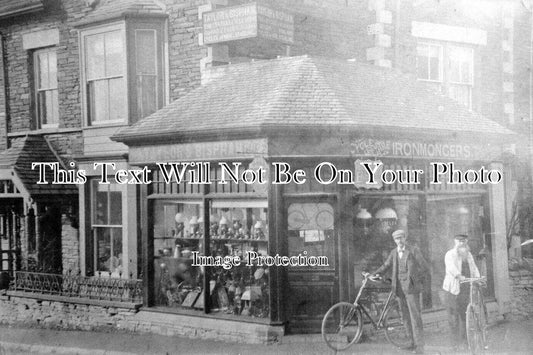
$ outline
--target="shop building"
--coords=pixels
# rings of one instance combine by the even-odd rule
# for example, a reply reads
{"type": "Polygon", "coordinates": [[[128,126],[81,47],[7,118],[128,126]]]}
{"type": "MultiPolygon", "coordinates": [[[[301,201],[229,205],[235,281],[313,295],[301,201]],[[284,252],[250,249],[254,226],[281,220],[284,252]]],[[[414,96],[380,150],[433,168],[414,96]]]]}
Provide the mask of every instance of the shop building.
{"type": "MultiPolygon", "coordinates": [[[[49,1],[31,0],[22,5],[10,0],[0,6],[2,53],[0,84],[0,141],[9,157],[25,136],[43,138],[61,168],[87,172],[87,183],[64,192],[74,207],[61,202],[62,264],[62,273],[78,275],[85,280],[130,280],[132,285],[144,284],[143,305],[129,329],[161,331],[156,318],[211,313],[202,322],[230,329],[243,319],[258,323],[261,335],[288,326],[290,331],[309,331],[332,301],[352,298],[357,273],[379,262],[379,250],[389,248],[386,232],[394,223],[405,228],[434,260],[432,281],[423,298],[426,309],[439,309],[439,257],[447,247],[445,236],[459,231],[471,233],[476,251],[491,250],[485,261],[492,275],[491,290],[496,310],[505,314],[509,298],[502,236],[512,201],[523,185],[507,163],[509,129],[522,131],[528,89],[519,85],[524,55],[521,44],[528,27],[520,6],[507,2],[478,2],[483,11],[473,13],[463,0],[452,3],[372,1],[367,2],[307,1],[160,1],[142,0],[49,1]],[[344,169],[352,169],[357,159],[382,159],[386,168],[401,169],[420,168],[427,178],[429,162],[436,159],[457,161],[458,168],[499,168],[506,173],[503,185],[431,186],[425,180],[419,185],[388,185],[378,190],[335,184],[321,184],[311,179],[314,166],[327,160],[344,169]],[[242,162],[242,168],[270,165],[277,158],[306,171],[309,180],[303,185],[239,184],[167,184],[161,174],[151,174],[152,184],[99,184],[101,168],[94,163],[115,163],[114,170],[148,167],[157,172],[156,162],[209,162],[213,179],[220,178],[220,162],[242,162]],[[254,250],[265,255],[289,255],[309,247],[313,253],[324,253],[332,263],[323,268],[265,269],[245,268],[208,274],[190,271],[188,254],[196,250],[216,256],[254,250]],[[223,283],[228,294],[241,292],[240,308],[230,314],[221,291],[222,305],[200,291],[223,283]],[[383,83],[370,96],[367,83],[383,83]],[[188,281],[180,286],[171,274],[188,281]],[[338,73],[356,79],[349,84],[338,73]],[[207,111],[214,115],[212,120],[201,117],[207,111]],[[411,90],[398,89],[398,81],[411,90]],[[186,110],[183,120],[174,116],[186,110]],[[451,97],[458,105],[440,95],[451,97]]],[[[32,245],[29,238],[18,232],[20,267],[26,271],[22,245],[32,245]]],[[[34,198],[30,193],[20,208],[21,219],[28,219],[34,198]]],[[[134,310],[140,306],[138,294],[126,298],[134,310]]],[[[5,159],[5,176],[18,162],[5,159]]]]}
{"type": "MultiPolygon", "coordinates": [[[[490,275],[491,293],[503,311],[510,297],[505,279],[498,276],[507,269],[505,253],[502,249],[505,222],[499,210],[504,202],[503,184],[432,184],[431,163],[454,161],[456,170],[503,169],[501,161],[502,146],[493,142],[513,133],[501,126],[468,110],[450,99],[434,95],[421,84],[404,75],[371,65],[303,56],[231,65],[214,69],[213,79],[155,114],[117,133],[113,138],[129,145],[130,165],[151,167],[153,184],[144,186],[143,248],[145,252],[146,305],[178,312],[184,308],[202,308],[188,303],[187,294],[175,282],[189,282],[187,272],[197,282],[198,294],[209,286],[223,294],[204,298],[212,306],[203,311],[214,316],[247,318],[251,321],[270,317],[271,324],[289,324],[289,331],[316,330],[325,309],[336,301],[352,299],[360,271],[377,269],[392,246],[390,234],[393,227],[406,229],[412,242],[419,245],[431,264],[431,279],[422,299],[425,309],[443,308],[439,288],[443,278],[443,256],[456,233],[470,234],[472,250],[477,254],[483,249],[487,254],[483,262],[490,275]],[[264,255],[327,257],[328,265],[298,266],[262,268],[256,265],[226,269],[219,267],[204,273],[185,266],[193,251],[212,256],[246,255],[249,250],[264,255]],[[387,169],[404,171],[418,169],[423,172],[418,184],[382,184],[381,188],[369,189],[366,178],[339,184],[341,173],[334,170],[355,171],[359,160],[379,158],[387,169]],[[197,184],[189,178],[180,183],[166,182],[161,169],[154,162],[194,162],[210,167],[210,184],[197,184]],[[268,169],[268,182],[262,185],[243,175],[237,184],[232,183],[223,161],[233,168],[238,162],[240,173],[261,166],[268,169]],[[306,182],[300,183],[274,184],[278,162],[282,171],[290,165],[291,175],[297,168],[305,172],[306,182]],[[240,306],[238,287],[246,309],[231,309],[236,299],[240,306]],[[198,218],[209,221],[199,225],[198,218]]],[[[279,173],[281,182],[287,174],[279,173]]]]}

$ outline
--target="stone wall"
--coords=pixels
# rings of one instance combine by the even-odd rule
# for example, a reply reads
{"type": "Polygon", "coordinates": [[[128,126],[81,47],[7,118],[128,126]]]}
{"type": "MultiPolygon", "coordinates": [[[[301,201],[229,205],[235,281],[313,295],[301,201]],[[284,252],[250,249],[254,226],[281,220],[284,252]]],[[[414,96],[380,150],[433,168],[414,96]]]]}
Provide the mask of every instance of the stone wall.
{"type": "Polygon", "coordinates": [[[169,336],[179,336],[227,341],[242,343],[271,343],[280,341],[283,334],[283,327],[264,324],[247,323],[240,321],[199,317],[148,311],[139,311],[133,308],[120,307],[94,304],[75,304],[56,301],[38,300],[30,298],[7,296],[0,296],[0,324],[75,330],[121,331],[145,333],[152,333],[169,336]]]}
{"type": "Polygon", "coordinates": [[[509,280],[512,294],[511,303],[511,317],[517,319],[529,318],[533,317],[533,272],[526,270],[520,270],[518,271],[510,271],[509,274],[510,278],[509,280]]]}
{"type": "Polygon", "coordinates": [[[71,219],[68,216],[64,215],[62,217],[62,244],[62,268],[64,273],[70,272],[75,272],[80,269],[80,265],[79,236],[78,229],[73,227],[71,219]]]}

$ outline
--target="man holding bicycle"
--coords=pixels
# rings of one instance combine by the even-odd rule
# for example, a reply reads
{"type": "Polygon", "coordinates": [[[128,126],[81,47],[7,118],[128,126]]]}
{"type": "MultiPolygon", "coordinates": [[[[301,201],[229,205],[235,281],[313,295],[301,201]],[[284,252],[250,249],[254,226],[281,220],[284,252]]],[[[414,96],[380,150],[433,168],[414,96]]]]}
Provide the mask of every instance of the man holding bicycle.
{"type": "Polygon", "coordinates": [[[422,290],[423,281],[429,269],[426,262],[418,248],[407,245],[406,242],[407,236],[405,231],[401,230],[397,230],[391,234],[398,248],[392,250],[384,264],[373,274],[376,275],[385,272],[392,267],[392,289],[396,294],[399,300],[404,318],[407,322],[407,329],[413,340],[412,349],[414,353],[423,353],[424,344],[423,327],[422,323],[419,297],[422,290]]]}
{"type": "Polygon", "coordinates": [[[466,311],[469,301],[469,290],[470,284],[460,282],[466,278],[473,277],[481,277],[473,257],[469,250],[468,243],[468,235],[456,235],[454,238],[454,247],[445,254],[445,268],[446,272],[443,284],[443,288],[445,292],[445,299],[451,336],[451,341],[455,350],[459,348],[461,343],[466,344],[466,329],[465,325],[466,317],[466,311]]]}

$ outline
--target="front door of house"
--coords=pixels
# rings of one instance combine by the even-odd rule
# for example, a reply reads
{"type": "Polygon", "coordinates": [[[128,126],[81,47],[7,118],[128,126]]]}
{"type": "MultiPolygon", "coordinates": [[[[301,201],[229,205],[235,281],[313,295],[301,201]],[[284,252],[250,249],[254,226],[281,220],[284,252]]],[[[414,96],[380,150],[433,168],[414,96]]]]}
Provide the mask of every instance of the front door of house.
{"type": "Polygon", "coordinates": [[[286,308],[288,312],[288,330],[293,333],[302,333],[319,332],[322,318],[329,307],[338,300],[337,289],[338,279],[336,267],[337,261],[337,234],[335,230],[335,213],[331,201],[291,201],[287,204],[288,252],[292,262],[297,260],[297,265],[288,266],[288,292],[286,292],[286,308]]]}

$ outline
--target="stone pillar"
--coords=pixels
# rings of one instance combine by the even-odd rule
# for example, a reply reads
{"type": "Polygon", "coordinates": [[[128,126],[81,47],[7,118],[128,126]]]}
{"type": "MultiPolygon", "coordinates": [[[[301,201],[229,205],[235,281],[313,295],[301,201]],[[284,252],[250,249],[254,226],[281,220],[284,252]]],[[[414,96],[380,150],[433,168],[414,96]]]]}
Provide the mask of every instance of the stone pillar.
{"type": "MultiPolygon", "coordinates": [[[[508,262],[506,232],[505,209],[505,202],[504,183],[489,184],[489,202],[490,216],[492,247],[493,267],[495,295],[501,314],[509,313],[510,299],[508,262]]],[[[489,168],[503,171],[503,165],[500,163],[492,163],[489,168]]]]}
{"type": "Polygon", "coordinates": [[[76,274],[80,268],[80,249],[78,229],[72,226],[72,221],[68,215],[63,214],[61,219],[62,225],[62,261],[63,273],[68,273],[69,269],[76,274]]]}

